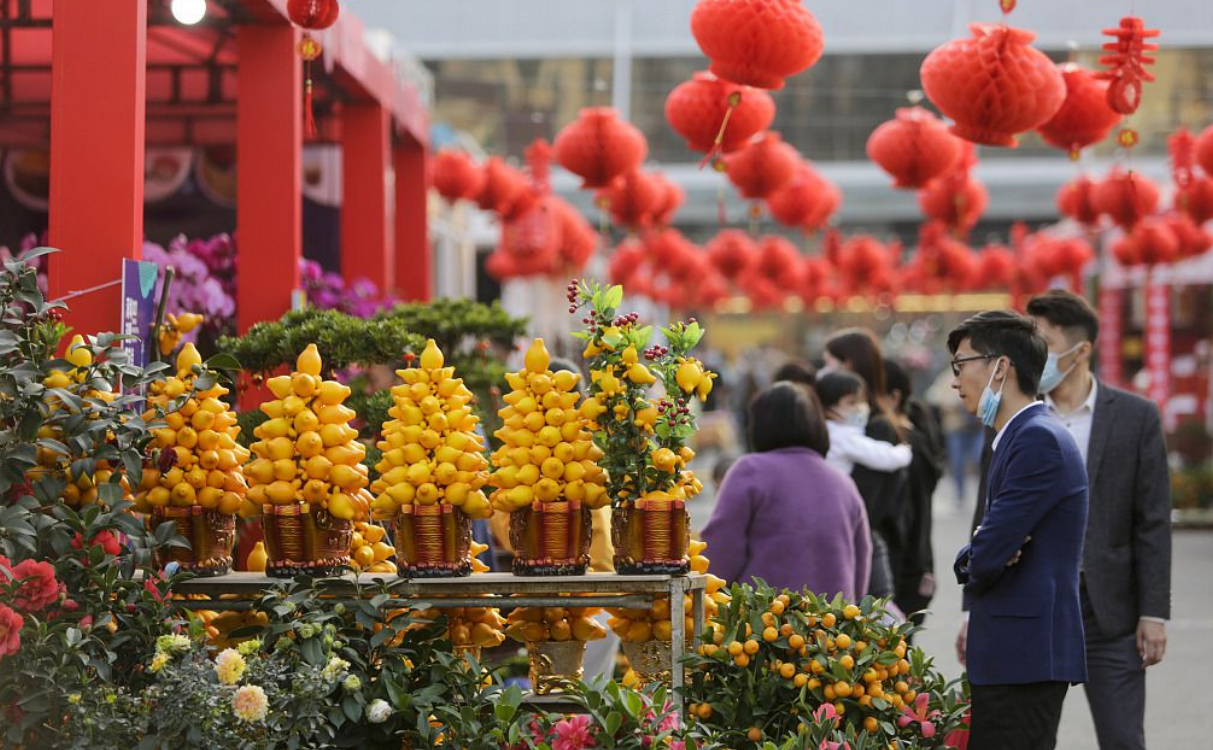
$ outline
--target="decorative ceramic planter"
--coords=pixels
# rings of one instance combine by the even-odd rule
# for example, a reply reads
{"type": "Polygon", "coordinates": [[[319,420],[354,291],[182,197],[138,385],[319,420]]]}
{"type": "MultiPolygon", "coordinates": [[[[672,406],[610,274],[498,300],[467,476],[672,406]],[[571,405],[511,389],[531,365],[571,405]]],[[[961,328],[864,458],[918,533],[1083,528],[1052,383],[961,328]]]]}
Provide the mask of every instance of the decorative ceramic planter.
{"type": "Polygon", "coordinates": [[[196,506],[184,507],[152,507],[152,522],[154,526],[166,521],[174,522],[178,534],[191,542],[189,548],[172,547],[159,553],[158,562],[162,566],[175,561],[181,569],[202,577],[225,575],[231,571],[233,560],[232,552],[236,538],[235,517],[196,506]]]}
{"type": "Polygon", "coordinates": [[[622,650],[632,670],[640,680],[640,684],[645,685],[655,682],[662,682],[669,686],[672,680],[672,646],[670,641],[654,640],[640,642],[622,641],[622,650]]]}
{"type": "Polygon", "coordinates": [[[583,641],[569,640],[561,641],[526,642],[529,665],[529,676],[534,693],[542,695],[571,686],[583,678],[583,662],[587,643],[583,641]]]}
{"type": "Polygon", "coordinates": [[[468,576],[471,572],[471,546],[472,534],[470,518],[449,503],[429,506],[411,505],[402,506],[395,520],[395,541],[398,567],[401,574],[419,578],[450,577],[468,576]]]}
{"type": "Polygon", "coordinates": [[[685,574],[690,570],[687,554],[689,539],[689,520],[683,501],[646,501],[641,499],[613,509],[611,534],[615,550],[614,563],[618,574],[685,574]]]}
{"type": "Polygon", "coordinates": [[[332,574],[342,567],[350,565],[349,554],[353,532],[353,521],[338,519],[321,509],[314,510],[308,503],[293,503],[286,505],[264,505],[262,520],[268,558],[266,572],[271,577],[288,578],[300,575],[322,576],[332,574]]]}
{"type": "Polygon", "coordinates": [[[556,576],[585,574],[589,564],[589,549],[591,538],[591,511],[577,501],[538,503],[510,514],[510,540],[514,550],[513,573],[520,576],[556,576]]]}

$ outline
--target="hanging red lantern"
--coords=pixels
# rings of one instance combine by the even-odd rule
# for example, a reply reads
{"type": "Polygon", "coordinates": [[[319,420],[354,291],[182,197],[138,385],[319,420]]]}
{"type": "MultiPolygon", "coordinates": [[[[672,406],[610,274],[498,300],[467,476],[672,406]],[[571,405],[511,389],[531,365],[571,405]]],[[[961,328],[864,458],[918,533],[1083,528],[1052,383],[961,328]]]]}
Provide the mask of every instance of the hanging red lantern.
{"type": "Polygon", "coordinates": [[[323,30],[332,26],[338,20],[340,8],[337,0],[287,0],[287,14],[291,22],[305,30],[297,49],[304,62],[304,75],[305,97],[304,107],[305,121],[305,136],[309,139],[314,138],[317,134],[313,103],[314,91],[314,82],[312,76],[312,63],[323,53],[323,46],[308,32],[323,30]]]}
{"type": "Polygon", "coordinates": [[[1041,236],[1037,236],[1032,244],[1029,254],[1030,260],[1037,273],[1047,279],[1058,277],[1066,277],[1070,280],[1072,289],[1081,289],[1082,272],[1095,257],[1094,251],[1087,241],[1077,238],[1067,238],[1063,239],[1041,236]]]}
{"type": "Polygon", "coordinates": [[[1126,266],[1141,265],[1152,266],[1170,263],[1177,259],[1180,249],[1179,240],[1169,222],[1160,217],[1148,217],[1137,223],[1128,234],[1113,245],[1113,253],[1120,264],[1126,266]]]}
{"type": "Polygon", "coordinates": [[[842,198],[841,192],[831,183],[820,175],[808,162],[802,161],[797,168],[796,174],[789,183],[771,193],[766,200],[772,214],[781,224],[807,232],[813,232],[826,225],[840,206],[842,198]]]}
{"type": "Polygon", "coordinates": [[[552,203],[559,224],[560,242],[558,248],[558,256],[567,275],[579,274],[585,269],[598,247],[598,235],[595,230],[575,208],[563,199],[552,197],[552,203]]]}
{"type": "Polygon", "coordinates": [[[751,137],[768,128],[774,120],[776,109],[774,101],[766,91],[723,81],[706,72],[696,72],[692,79],[677,86],[668,96],[665,103],[665,116],[672,128],[687,141],[688,149],[709,154],[719,151],[728,154],[745,147],[751,137]]]}
{"type": "Polygon", "coordinates": [[[1198,177],[1193,179],[1189,185],[1184,188],[1177,189],[1174,198],[1174,208],[1187,216],[1197,225],[1203,224],[1213,218],[1213,179],[1206,177],[1198,177]]]}
{"type": "Polygon", "coordinates": [[[972,38],[952,40],[933,50],[923,62],[920,73],[925,93],[942,113],[953,120],[952,133],[971,142],[985,145],[1015,147],[1017,134],[1036,128],[1049,120],[1061,106],[1065,97],[1065,84],[1056,66],[1046,55],[1028,45],[1036,36],[1028,31],[1007,26],[975,23],[970,25],[972,38]]]}
{"type": "Polygon", "coordinates": [[[869,137],[866,148],[868,157],[894,178],[894,188],[921,188],[933,179],[944,174],[955,164],[961,153],[960,144],[941,121],[928,111],[920,107],[897,109],[895,118],[878,126],[869,137]]]}
{"type": "Polygon", "coordinates": [[[1116,112],[1128,115],[1136,112],[1141,101],[1143,83],[1155,81],[1154,76],[1146,70],[1146,66],[1155,64],[1155,60],[1145,53],[1157,51],[1158,45],[1144,41],[1159,36],[1159,31],[1146,29],[1141,18],[1129,16],[1120,19],[1119,27],[1103,30],[1103,34],[1114,37],[1114,41],[1105,43],[1102,48],[1110,54],[1101,57],[1099,63],[1109,69],[1099,72],[1098,77],[1111,81],[1107,91],[1107,103],[1116,112]]]}
{"type": "Polygon", "coordinates": [[[757,252],[754,243],[746,233],[736,230],[726,230],[717,234],[706,246],[711,263],[726,279],[735,280],[750,266],[757,252]]]}
{"type": "Polygon", "coordinates": [[[643,242],[653,266],[676,280],[686,281],[703,267],[700,259],[702,255],[688,239],[675,229],[664,229],[647,234],[643,242]]]}
{"type": "Polygon", "coordinates": [[[889,276],[892,266],[891,258],[886,247],[873,237],[866,235],[857,235],[844,242],[840,250],[837,268],[841,281],[852,291],[873,290],[874,282],[889,276]]]}
{"type": "Polygon", "coordinates": [[[958,183],[946,178],[941,178],[930,183],[918,193],[920,209],[928,219],[940,222],[962,233],[966,233],[975,226],[988,204],[988,192],[982,183],[970,177],[958,183]]]}
{"type": "Polygon", "coordinates": [[[802,262],[800,295],[805,304],[813,304],[818,297],[828,296],[833,272],[833,268],[828,260],[823,257],[806,257],[802,262]]]}
{"type": "Polygon", "coordinates": [[[501,248],[512,256],[517,272],[521,275],[537,275],[550,272],[557,264],[557,256],[561,243],[561,226],[554,203],[554,196],[546,196],[537,200],[532,207],[515,218],[503,222],[501,248]]]}
{"type": "Polygon", "coordinates": [[[1077,159],[1081,149],[1103,140],[1121,119],[1121,115],[1109,106],[1107,95],[1108,84],[1098,80],[1093,73],[1073,63],[1067,63],[1059,66],[1066,88],[1065,101],[1052,118],[1036,129],[1046,142],[1069,153],[1072,159],[1077,159]]]}
{"type": "Polygon", "coordinates": [[[779,134],[768,130],[762,137],[743,150],[731,155],[725,159],[726,170],[729,180],[736,186],[743,197],[759,201],[791,181],[801,160],[795,148],[784,142],[779,134]]]}
{"type": "Polygon", "coordinates": [[[1180,260],[1195,257],[1203,254],[1213,247],[1213,235],[1195,223],[1187,216],[1181,213],[1174,213],[1167,217],[1167,221],[1176,237],[1178,244],[1176,259],[1180,260]]]}
{"type": "Polygon", "coordinates": [[[1009,289],[1015,281],[1017,266],[1014,254],[1010,249],[1000,245],[988,245],[978,253],[976,271],[974,275],[974,281],[973,288],[977,289],[1004,290],[1009,289]]]}
{"type": "Polygon", "coordinates": [[[609,212],[612,220],[616,225],[635,231],[648,226],[653,222],[654,215],[662,208],[666,197],[664,187],[649,175],[639,170],[632,170],[613,180],[609,186],[598,191],[596,196],[598,204],[609,212]]]}
{"type": "Polygon", "coordinates": [[[1175,188],[1173,203],[1175,210],[1185,215],[1198,225],[1213,217],[1213,180],[1198,176],[1196,169],[1196,141],[1186,127],[1181,127],[1168,138],[1168,148],[1171,160],[1172,175],[1175,188]]]}
{"type": "Polygon", "coordinates": [[[463,199],[474,200],[483,189],[485,181],[484,173],[465,152],[452,149],[442,149],[435,153],[432,172],[434,189],[448,201],[453,202],[463,199]]]}
{"type": "Polygon", "coordinates": [[[696,306],[711,307],[728,298],[729,287],[727,281],[709,265],[707,273],[700,277],[694,287],[692,298],[696,306]]]}
{"type": "Polygon", "coordinates": [[[1101,213],[1109,216],[1121,227],[1129,229],[1144,217],[1153,213],[1159,204],[1159,189],[1153,181],[1134,171],[1123,171],[1116,167],[1097,187],[1094,192],[1094,205],[1101,213]]]}
{"type": "Polygon", "coordinates": [[[799,287],[801,264],[800,255],[795,245],[786,238],[776,235],[766,235],[759,241],[757,258],[751,269],[789,290],[799,287]]]}
{"type": "Polygon", "coordinates": [[[618,244],[614,250],[608,264],[608,278],[611,284],[625,285],[630,281],[633,274],[644,264],[646,253],[644,246],[636,239],[628,239],[618,244]]]}
{"type": "Polygon", "coordinates": [[[1057,206],[1060,213],[1088,227],[1093,227],[1099,222],[1100,212],[1094,205],[1094,194],[1097,184],[1085,175],[1077,178],[1063,185],[1059,191],[1056,198],[1057,206]]]}
{"type": "Polygon", "coordinates": [[[487,257],[485,263],[485,269],[491,276],[499,281],[505,281],[519,275],[514,259],[509,253],[499,247],[487,257]]]}
{"type": "Polygon", "coordinates": [[[534,198],[521,172],[503,161],[500,157],[489,157],[483,166],[484,186],[476,200],[481,209],[496,212],[504,221],[516,218],[533,206],[534,198]]]}
{"type": "Polygon", "coordinates": [[[1207,175],[1213,175],[1213,125],[1210,125],[1197,137],[1194,146],[1194,158],[1207,175]]]}
{"type": "Polygon", "coordinates": [[[650,178],[660,186],[662,193],[662,199],[653,213],[653,223],[659,226],[667,226],[672,223],[675,215],[686,201],[686,194],[683,188],[661,173],[653,173],[650,178]]]}
{"type": "Polygon", "coordinates": [[[557,160],[564,168],[583,178],[583,188],[600,188],[608,186],[616,177],[640,167],[648,153],[648,146],[644,135],[633,125],[620,119],[613,108],[586,108],[581,110],[578,119],[560,131],[555,140],[554,151],[557,160]]]}
{"type": "Polygon", "coordinates": [[[700,0],[692,12],[691,25],[692,33],[703,52],[711,61],[710,71],[723,79],[739,84],[764,89],[781,89],[784,85],[784,79],[808,69],[820,59],[824,46],[822,29],[813,14],[798,0],[700,0]]]}

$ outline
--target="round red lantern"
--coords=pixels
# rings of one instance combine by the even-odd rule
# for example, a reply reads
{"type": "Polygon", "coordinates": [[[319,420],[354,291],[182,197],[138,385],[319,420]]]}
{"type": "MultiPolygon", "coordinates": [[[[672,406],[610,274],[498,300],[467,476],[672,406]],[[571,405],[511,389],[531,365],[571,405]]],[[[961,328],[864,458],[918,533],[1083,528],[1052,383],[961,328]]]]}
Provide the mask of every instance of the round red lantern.
{"type": "Polygon", "coordinates": [[[513,219],[503,222],[501,248],[512,257],[517,273],[521,275],[537,275],[551,271],[555,265],[561,241],[561,226],[553,205],[553,197],[549,196],[536,201],[532,207],[513,219]]]}
{"type": "Polygon", "coordinates": [[[1069,153],[1075,159],[1081,149],[1103,140],[1121,119],[1121,115],[1109,106],[1107,95],[1107,83],[1096,79],[1093,73],[1073,63],[1067,63],[1059,66],[1067,91],[1062,105],[1049,121],[1036,128],[1046,142],[1069,153]]]}
{"type": "Polygon", "coordinates": [[[841,248],[838,266],[839,276],[845,286],[854,291],[871,290],[875,280],[888,276],[892,266],[891,258],[886,247],[873,237],[866,235],[857,235],[844,242],[841,248]]]}
{"type": "Polygon", "coordinates": [[[800,0],[700,0],[692,12],[691,25],[692,32],[701,49],[711,61],[710,71],[719,77],[735,83],[765,89],[782,89],[786,78],[806,70],[820,59],[824,46],[823,32],[818,21],[800,0]]]}
{"type": "Polygon", "coordinates": [[[759,241],[757,258],[751,270],[760,274],[766,278],[790,291],[799,286],[801,267],[800,255],[795,245],[786,238],[776,235],[766,235],[759,241]]]}
{"type": "Polygon", "coordinates": [[[651,177],[662,189],[662,199],[658,206],[653,213],[653,222],[659,226],[668,226],[673,220],[675,215],[686,201],[686,193],[680,185],[674,182],[661,173],[654,173],[651,177]]]}
{"type": "Polygon", "coordinates": [[[706,246],[709,258],[712,264],[726,279],[735,280],[752,264],[756,253],[755,244],[746,233],[736,230],[724,230],[716,235],[706,246]]]}
{"type": "Polygon", "coordinates": [[[522,174],[507,164],[499,157],[490,157],[485,163],[482,171],[484,178],[483,187],[476,197],[477,203],[482,210],[491,211],[504,215],[522,197],[522,193],[527,191],[522,174]]]}
{"type": "Polygon", "coordinates": [[[1037,235],[1031,245],[1029,260],[1038,274],[1047,279],[1062,276],[1069,277],[1073,288],[1080,289],[1082,271],[1095,257],[1094,251],[1087,241],[1077,238],[1060,239],[1037,235]]]}
{"type": "Polygon", "coordinates": [[[954,166],[961,154],[960,143],[934,115],[920,107],[897,109],[895,118],[882,124],[873,131],[867,142],[867,156],[894,178],[894,188],[921,188],[933,179],[944,174],[954,166]]]}
{"type": "Polygon", "coordinates": [[[920,208],[928,219],[941,222],[962,232],[966,232],[975,226],[988,204],[988,193],[985,187],[977,180],[967,177],[958,183],[950,178],[943,178],[930,182],[918,195],[920,208]]]}
{"type": "Polygon", "coordinates": [[[550,198],[559,226],[560,241],[558,248],[558,255],[566,271],[570,273],[580,273],[590,261],[598,247],[598,235],[595,230],[576,209],[565,200],[552,196],[550,198]]]}
{"type": "Polygon", "coordinates": [[[1213,125],[1210,125],[1202,131],[1195,141],[1195,152],[1194,154],[1196,162],[1207,174],[1213,175],[1213,125]]]}
{"type": "Polygon", "coordinates": [[[338,20],[340,8],[337,0],[288,0],[287,7],[288,16],[292,23],[309,30],[321,30],[329,28],[338,20]]]}
{"type": "Polygon", "coordinates": [[[1094,204],[1094,195],[1096,183],[1085,175],[1077,178],[1063,185],[1057,195],[1056,200],[1058,209],[1061,214],[1089,227],[1096,225],[1101,214],[1094,204]]]}
{"type": "Polygon", "coordinates": [[[1126,236],[1113,245],[1113,253],[1119,262],[1124,266],[1141,265],[1153,266],[1173,262],[1178,256],[1180,249],[1179,239],[1169,222],[1160,217],[1148,217],[1138,222],[1126,236]]]}
{"type": "Polygon", "coordinates": [[[435,156],[433,164],[433,186],[446,199],[452,202],[463,199],[475,199],[483,189],[485,181],[485,175],[465,152],[452,149],[440,149],[435,156]]]}
{"type": "Polygon", "coordinates": [[[1213,179],[1193,176],[1189,183],[1186,187],[1178,188],[1174,197],[1174,208],[1187,216],[1197,225],[1203,224],[1213,218],[1213,179]]]}
{"type": "Polygon", "coordinates": [[[609,186],[597,192],[597,202],[609,212],[614,224],[633,230],[648,226],[653,220],[656,213],[664,207],[666,193],[664,187],[650,175],[637,170],[632,170],[613,180],[609,186]]]}
{"type": "Polygon", "coordinates": [[[833,272],[833,269],[829,261],[822,257],[806,257],[802,262],[800,296],[807,303],[812,303],[819,297],[826,295],[833,272]]]}
{"type": "Polygon", "coordinates": [[[629,239],[617,245],[609,260],[608,267],[608,278],[611,284],[626,285],[639,268],[644,264],[646,253],[644,246],[638,241],[634,239],[629,239]]]}
{"type": "Polygon", "coordinates": [[[1124,171],[1114,167],[1112,171],[1097,187],[1094,192],[1094,205],[1099,212],[1112,218],[1114,222],[1126,229],[1132,227],[1143,218],[1153,213],[1159,204],[1159,189],[1153,181],[1134,171],[1124,171]]]}
{"type": "Polygon", "coordinates": [[[644,240],[644,245],[655,268],[667,273],[670,277],[680,281],[689,281],[702,267],[701,255],[694,245],[675,229],[665,229],[647,234],[644,240]]]}
{"type": "Polygon", "coordinates": [[[554,142],[555,157],[562,166],[583,179],[583,188],[600,188],[608,186],[616,177],[640,167],[648,153],[648,146],[644,135],[634,126],[620,119],[613,108],[586,108],[581,110],[578,119],[560,131],[554,142]]]}
{"type": "Polygon", "coordinates": [[[1178,242],[1177,261],[1201,255],[1208,251],[1213,245],[1213,235],[1193,222],[1189,217],[1180,213],[1176,213],[1167,217],[1168,222],[1178,242]]]}
{"type": "Polygon", "coordinates": [[[730,153],[744,147],[753,136],[769,127],[774,120],[776,109],[774,101],[766,91],[723,81],[706,72],[696,72],[692,79],[677,86],[668,96],[665,103],[665,116],[672,128],[687,141],[688,149],[705,153],[716,151],[730,153]]]}
{"type": "Polygon", "coordinates": [[[816,231],[827,223],[840,206],[842,198],[841,192],[831,183],[820,175],[808,162],[801,162],[792,181],[768,195],[767,204],[773,216],[783,225],[809,232],[816,231]]]}
{"type": "Polygon", "coordinates": [[[499,247],[487,257],[485,263],[485,269],[491,276],[499,281],[504,281],[519,275],[513,258],[509,253],[499,247]]]}
{"type": "Polygon", "coordinates": [[[975,23],[970,25],[973,37],[948,42],[932,51],[923,62],[920,73],[925,93],[943,114],[954,121],[951,131],[957,136],[978,144],[1012,147],[1016,145],[1015,135],[1039,127],[1055,115],[1065,99],[1066,86],[1056,66],[1047,56],[1029,45],[1036,35],[1028,31],[1007,26],[975,23]]]}
{"type": "Polygon", "coordinates": [[[975,275],[974,289],[997,289],[1004,290],[1010,288],[1016,278],[1016,259],[1014,255],[1008,248],[998,245],[989,245],[978,254],[977,267],[975,275]]]}
{"type": "Polygon", "coordinates": [[[729,180],[736,186],[743,197],[756,200],[765,198],[791,181],[801,160],[795,148],[784,142],[778,133],[769,130],[759,139],[741,151],[731,155],[725,159],[726,170],[729,180]]]}

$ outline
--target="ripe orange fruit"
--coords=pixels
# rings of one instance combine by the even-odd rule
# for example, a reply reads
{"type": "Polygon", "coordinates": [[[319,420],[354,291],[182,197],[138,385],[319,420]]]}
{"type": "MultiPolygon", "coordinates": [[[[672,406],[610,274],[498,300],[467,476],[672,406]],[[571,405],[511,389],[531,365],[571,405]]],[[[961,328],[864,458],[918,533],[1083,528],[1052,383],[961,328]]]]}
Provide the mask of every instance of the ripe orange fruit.
{"type": "Polygon", "coordinates": [[[747,738],[752,742],[759,742],[763,736],[762,730],[757,727],[751,727],[747,733],[747,738]]]}
{"type": "Polygon", "coordinates": [[[736,657],[742,653],[743,649],[742,643],[738,641],[733,641],[728,645],[727,650],[730,656],[736,657]]]}
{"type": "Polygon", "coordinates": [[[837,620],[836,616],[832,613],[828,613],[823,616],[821,621],[823,626],[826,628],[832,628],[836,625],[837,620]]]}
{"type": "Polygon", "coordinates": [[[772,602],[769,608],[770,613],[776,616],[782,615],[785,610],[785,605],[783,601],[777,599],[772,602]]]}
{"type": "Polygon", "coordinates": [[[787,637],[793,635],[793,626],[789,623],[784,623],[779,629],[780,635],[787,637]]]}
{"type": "Polygon", "coordinates": [[[815,678],[811,678],[808,680],[807,687],[811,690],[815,690],[821,686],[821,681],[815,678]]]}
{"type": "Polygon", "coordinates": [[[699,718],[705,720],[710,718],[713,712],[712,706],[708,703],[703,703],[698,705],[697,714],[699,718]]]}
{"type": "Polygon", "coordinates": [[[805,687],[809,680],[808,676],[803,673],[795,674],[793,682],[796,688],[801,688],[805,687]]]}
{"type": "Polygon", "coordinates": [[[835,639],[835,645],[840,649],[847,649],[851,644],[851,638],[845,634],[839,634],[835,639]]]}
{"type": "Polygon", "coordinates": [[[901,694],[905,694],[909,689],[908,684],[904,681],[897,681],[894,687],[895,692],[901,694]]]}
{"type": "Polygon", "coordinates": [[[746,641],[743,646],[744,653],[752,656],[758,652],[760,647],[759,642],[756,640],[751,639],[746,641]]]}
{"type": "Polygon", "coordinates": [[[855,642],[854,649],[857,653],[862,653],[869,645],[864,641],[860,640],[855,642]]]}
{"type": "Polygon", "coordinates": [[[831,701],[835,700],[836,696],[835,689],[833,685],[826,685],[823,689],[823,695],[827,701],[831,701]]]}
{"type": "MultiPolygon", "coordinates": [[[[780,676],[784,679],[791,679],[796,676],[795,672],[796,668],[794,664],[790,663],[785,663],[780,665],[779,670],[780,676]]],[[[804,677],[804,675],[799,675],[800,677],[804,677]]]]}
{"type": "Polygon", "coordinates": [[[847,620],[854,619],[860,615],[861,611],[859,607],[853,604],[847,604],[843,610],[843,615],[847,620]]]}
{"type": "Polygon", "coordinates": [[[773,627],[768,627],[764,629],[762,636],[765,641],[772,642],[776,640],[779,636],[778,631],[773,627]]]}
{"type": "Polygon", "coordinates": [[[734,662],[737,667],[744,668],[750,664],[750,660],[749,656],[743,653],[738,655],[734,657],[734,662]]]}
{"type": "Polygon", "coordinates": [[[789,636],[789,647],[793,649],[798,650],[805,645],[805,639],[800,634],[793,634],[789,636]]]}
{"type": "Polygon", "coordinates": [[[864,719],[864,727],[866,731],[872,734],[876,733],[879,728],[879,721],[874,717],[869,716],[864,719]]]}
{"type": "Polygon", "coordinates": [[[853,669],[854,665],[854,658],[848,654],[843,656],[839,660],[839,662],[843,668],[849,670],[853,669]]]}
{"type": "Polygon", "coordinates": [[[834,691],[836,696],[842,698],[846,698],[850,696],[852,692],[851,685],[846,681],[839,681],[834,684],[834,691]]]}

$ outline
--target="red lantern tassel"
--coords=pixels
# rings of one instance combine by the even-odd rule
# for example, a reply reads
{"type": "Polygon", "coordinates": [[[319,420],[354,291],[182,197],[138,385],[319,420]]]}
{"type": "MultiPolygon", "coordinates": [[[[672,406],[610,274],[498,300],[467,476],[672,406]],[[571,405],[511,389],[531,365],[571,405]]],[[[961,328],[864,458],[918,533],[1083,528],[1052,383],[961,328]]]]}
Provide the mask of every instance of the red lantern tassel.
{"type": "Polygon", "coordinates": [[[314,89],[311,71],[312,65],[312,61],[308,60],[305,63],[305,94],[304,101],[305,123],[305,138],[308,140],[314,140],[318,134],[313,105],[314,97],[314,89]]]}
{"type": "Polygon", "coordinates": [[[703,168],[717,156],[722,152],[723,145],[726,132],[729,122],[734,111],[741,104],[741,94],[738,90],[729,95],[728,100],[728,106],[723,117],[721,125],[713,144],[712,148],[707,152],[699,164],[699,169],[703,168]]]}

